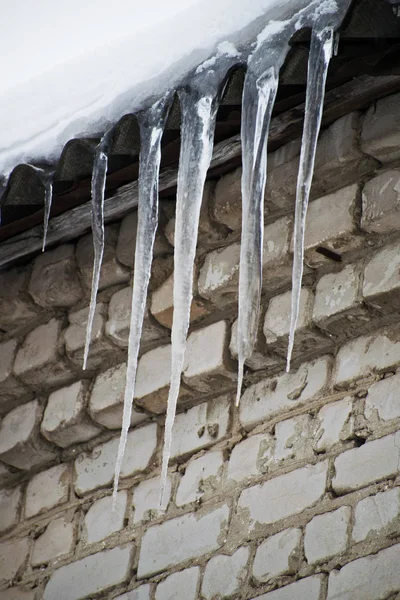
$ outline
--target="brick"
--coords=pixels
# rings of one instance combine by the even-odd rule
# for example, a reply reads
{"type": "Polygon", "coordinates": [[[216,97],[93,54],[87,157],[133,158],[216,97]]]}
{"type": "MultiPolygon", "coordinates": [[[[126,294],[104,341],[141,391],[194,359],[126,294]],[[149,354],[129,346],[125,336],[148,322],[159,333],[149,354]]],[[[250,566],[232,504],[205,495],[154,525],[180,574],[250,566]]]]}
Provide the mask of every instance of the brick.
{"type": "Polygon", "coordinates": [[[322,562],[337,554],[345,552],[348,545],[348,530],[351,513],[350,507],[346,506],[342,506],[337,510],[314,517],[307,525],[305,531],[304,546],[306,558],[309,564],[313,564],[317,562],[322,562]]]}
{"type": "Polygon", "coordinates": [[[297,600],[319,600],[321,596],[320,595],[322,584],[322,575],[314,575],[297,581],[291,584],[258,597],[257,600],[293,600],[294,598],[297,600]]]}
{"type": "Polygon", "coordinates": [[[328,465],[326,461],[312,466],[308,466],[274,478],[264,483],[246,489],[240,494],[237,519],[243,511],[249,523],[248,531],[252,531],[260,524],[270,524],[298,513],[317,502],[325,493],[328,465]]]}
{"type": "Polygon", "coordinates": [[[188,336],[183,373],[183,378],[190,388],[206,393],[211,391],[215,392],[220,389],[234,386],[237,377],[235,366],[229,355],[228,346],[230,332],[226,321],[220,321],[218,322],[193,332],[188,336]]]}
{"type": "MultiPolygon", "coordinates": [[[[120,429],[122,424],[123,405],[125,392],[126,378],[126,364],[124,363],[116,367],[109,369],[97,377],[91,392],[89,403],[89,411],[93,420],[98,423],[109,429],[120,429]]],[[[131,426],[137,425],[146,419],[147,415],[136,410],[133,405],[132,409],[131,426]]]]}
{"type": "Polygon", "coordinates": [[[356,542],[360,542],[368,537],[375,539],[377,535],[383,535],[387,536],[389,532],[392,533],[398,529],[398,516],[400,512],[400,491],[397,487],[363,499],[356,505],[354,513],[354,524],[352,534],[352,539],[356,542]]]}
{"type": "Polygon", "coordinates": [[[227,475],[228,481],[232,481],[240,483],[250,478],[267,472],[269,464],[271,462],[274,449],[274,440],[272,435],[268,434],[258,434],[245,439],[236,445],[232,450],[229,461],[227,475]]]}
{"type": "Polygon", "coordinates": [[[258,546],[254,559],[252,573],[257,583],[266,583],[280,576],[294,573],[298,569],[300,560],[300,551],[301,529],[287,529],[277,534],[270,537],[258,546]]]}
{"type": "Polygon", "coordinates": [[[113,599],[115,600],[150,600],[150,584],[145,584],[141,586],[124,594],[118,596],[113,599]]]}
{"type": "Polygon", "coordinates": [[[398,433],[368,442],[360,447],[349,450],[338,456],[335,460],[335,474],[332,481],[333,488],[336,493],[341,494],[363,487],[375,481],[394,476],[398,473],[398,466],[400,458],[400,431],[398,433]]]}
{"type": "Polygon", "coordinates": [[[211,203],[210,210],[213,219],[219,223],[228,226],[231,230],[236,231],[241,229],[242,221],[241,198],[241,185],[242,169],[241,167],[221,177],[218,181],[216,185],[214,197],[211,203]]]}
{"type": "Polygon", "coordinates": [[[213,301],[214,304],[228,304],[237,298],[237,293],[240,253],[240,243],[234,243],[224,248],[212,251],[206,255],[204,263],[199,272],[198,287],[199,294],[203,297],[213,301]]]}
{"type": "Polygon", "coordinates": [[[142,481],[135,488],[133,492],[132,502],[133,510],[133,523],[135,524],[141,521],[149,521],[162,515],[163,511],[167,509],[171,495],[171,491],[172,487],[171,478],[167,477],[165,492],[165,504],[161,509],[159,504],[160,498],[160,477],[154,477],[154,478],[142,481]]]}
{"type": "Polygon", "coordinates": [[[399,252],[400,244],[392,244],[377,253],[366,265],[364,271],[363,294],[364,300],[382,313],[391,315],[395,312],[400,310],[400,303],[398,299],[400,286],[400,281],[398,273],[400,268],[399,252]]]}
{"type": "MultiPolygon", "coordinates": [[[[131,268],[134,266],[136,243],[138,214],[136,210],[126,216],[122,221],[120,226],[116,251],[116,257],[121,264],[131,268]]],[[[162,255],[171,251],[171,247],[164,235],[161,231],[159,226],[155,239],[153,250],[153,256],[156,257],[162,255]]]]}
{"type": "Polygon", "coordinates": [[[64,516],[49,523],[45,531],[35,540],[31,560],[32,566],[39,566],[43,564],[47,564],[53,560],[71,553],[74,547],[74,524],[64,516]]]}
{"type": "Polygon", "coordinates": [[[276,440],[273,454],[272,461],[276,463],[275,468],[278,468],[282,462],[295,459],[298,460],[313,457],[312,444],[313,437],[312,424],[312,419],[310,415],[301,415],[296,417],[277,423],[275,427],[275,436],[276,440]]]}
{"type": "Polygon", "coordinates": [[[229,507],[225,505],[201,517],[197,514],[188,514],[172,519],[161,524],[147,528],[143,537],[139,556],[138,577],[140,579],[165,570],[171,567],[202,556],[218,549],[223,543],[222,538],[226,534],[229,515],[229,507]]]}
{"type": "Polygon", "coordinates": [[[28,284],[30,276],[30,269],[27,267],[17,267],[0,274],[0,328],[8,332],[17,331],[26,326],[35,322],[43,309],[35,306],[27,292],[28,284]]]}
{"type": "Polygon", "coordinates": [[[317,452],[326,452],[329,448],[338,443],[351,437],[353,433],[354,425],[354,418],[352,414],[352,400],[349,396],[342,400],[332,403],[327,404],[321,408],[316,417],[316,422],[317,426],[315,436],[314,450],[317,452]]]}
{"type": "Polygon", "coordinates": [[[329,574],[327,600],[377,600],[388,597],[392,593],[398,591],[400,587],[400,573],[398,566],[400,559],[400,543],[370,556],[364,557],[351,562],[341,568],[340,571],[334,570],[329,574]]]}
{"type": "Polygon", "coordinates": [[[51,575],[44,592],[43,600],[76,600],[105,591],[129,578],[131,563],[132,545],[123,548],[118,547],[91,555],[77,561],[61,567],[51,575]]]}
{"type": "Polygon", "coordinates": [[[25,563],[29,552],[29,538],[24,538],[22,539],[15,539],[1,543],[0,546],[0,583],[4,583],[14,579],[25,563]]]}
{"type": "MultiPolygon", "coordinates": [[[[82,455],[75,460],[75,472],[76,476],[75,485],[75,490],[78,495],[82,495],[99,487],[103,487],[108,485],[112,482],[114,475],[114,469],[119,441],[118,437],[111,440],[94,448],[91,455],[82,455]]],[[[147,468],[154,452],[156,448],[157,439],[157,427],[154,423],[129,432],[121,472],[121,477],[127,477],[140,472],[147,468]],[[140,447],[140,453],[136,450],[140,447]]]]}
{"type": "Polygon", "coordinates": [[[58,344],[61,331],[61,322],[53,318],[48,323],[39,326],[28,334],[18,352],[14,364],[14,374],[24,382],[35,387],[39,386],[43,389],[50,389],[55,386],[65,384],[72,380],[72,373],[63,361],[58,351],[58,344]]]}
{"type": "Polygon", "coordinates": [[[18,486],[11,489],[5,489],[0,491],[0,532],[3,532],[17,524],[18,520],[22,493],[21,486],[18,486]]]}
{"type": "Polygon", "coordinates": [[[361,136],[361,146],[363,151],[385,164],[400,159],[400,117],[398,108],[400,99],[400,94],[395,94],[381,99],[372,105],[367,112],[363,121],[361,136]]]}
{"type": "MultiPolygon", "coordinates": [[[[112,340],[115,343],[122,348],[127,348],[128,344],[130,327],[131,305],[132,297],[132,287],[130,286],[122,289],[113,294],[110,300],[108,310],[108,319],[105,326],[106,333],[112,340]]],[[[164,338],[166,332],[153,320],[147,309],[146,310],[142,328],[141,347],[149,343],[164,338]]]]}
{"type": "Polygon", "coordinates": [[[92,423],[85,412],[87,401],[87,387],[83,381],[78,381],[68,387],[65,387],[52,393],[49,397],[41,426],[41,432],[44,437],[55,444],[63,448],[89,440],[99,434],[101,430],[92,423]]]}
{"type": "Polygon", "coordinates": [[[230,398],[222,397],[193,407],[186,412],[177,414],[172,433],[171,458],[174,458],[196,452],[224,438],[227,434],[230,421],[230,398]]]}
{"type": "MultiPolygon", "coordinates": [[[[173,301],[173,288],[174,276],[173,273],[153,292],[151,299],[150,311],[153,316],[161,325],[170,329],[172,328],[173,312],[174,308],[173,301]]],[[[190,309],[190,322],[193,323],[205,316],[209,312],[201,300],[193,296],[190,309]]],[[[194,295],[196,292],[196,285],[194,288],[194,295]]]]}
{"type": "MultiPolygon", "coordinates": [[[[88,368],[91,369],[99,366],[102,362],[106,362],[108,358],[114,357],[117,352],[115,348],[104,335],[106,315],[106,306],[102,303],[97,302],[93,322],[88,360],[88,368]]],[[[89,307],[77,311],[69,314],[69,320],[70,324],[64,333],[65,346],[68,357],[75,363],[81,367],[82,365],[86,336],[87,323],[89,307]]]]}
{"type": "Polygon", "coordinates": [[[100,541],[119,531],[123,528],[127,502],[127,490],[120,490],[117,494],[115,509],[113,507],[113,501],[112,496],[107,496],[96,501],[91,505],[85,516],[83,524],[83,535],[84,543],[89,544],[100,541]]]}
{"type": "Polygon", "coordinates": [[[9,588],[0,592],[0,600],[35,600],[35,590],[25,590],[20,588],[12,587],[14,588],[9,588]]]}
{"type": "Polygon", "coordinates": [[[41,512],[46,511],[67,502],[69,494],[69,486],[71,479],[69,465],[58,465],[33,476],[27,487],[26,495],[25,516],[29,518],[41,512]]]}
{"type": "MultiPolygon", "coordinates": [[[[100,274],[99,291],[111,286],[128,282],[130,277],[130,273],[128,269],[119,263],[116,256],[116,251],[119,225],[110,225],[105,228],[105,239],[104,252],[100,274]]],[[[81,275],[87,289],[90,290],[91,287],[94,255],[92,234],[88,234],[80,239],[76,248],[76,258],[81,275]]]]}
{"type": "Polygon", "coordinates": [[[38,256],[34,262],[32,274],[29,285],[29,293],[37,304],[45,308],[64,308],[71,307],[81,299],[83,293],[78,274],[75,258],[75,247],[71,244],[64,244],[51,251],[47,251],[38,256]]]}
{"type": "Polygon", "coordinates": [[[201,590],[202,596],[208,600],[216,598],[225,598],[232,595],[241,589],[246,578],[247,572],[247,564],[249,556],[249,547],[240,547],[232,556],[218,555],[210,559],[206,566],[201,590]]]}
{"type": "Polygon", "coordinates": [[[6,415],[0,425],[0,458],[7,464],[20,469],[28,470],[34,467],[42,466],[56,458],[56,454],[52,448],[39,434],[39,426],[42,414],[41,408],[36,399],[16,408],[6,415]]]}
{"type": "Polygon", "coordinates": [[[400,383],[400,373],[393,376],[381,380],[375,383],[368,389],[368,393],[365,402],[364,414],[366,419],[372,419],[375,412],[378,418],[383,421],[389,421],[400,417],[400,407],[397,400],[398,396],[398,391],[400,383]]]}
{"type": "Polygon", "coordinates": [[[384,370],[395,365],[400,362],[400,341],[396,341],[398,336],[397,332],[385,332],[374,336],[364,336],[349,342],[341,347],[336,357],[334,381],[338,387],[342,387],[351,382],[358,379],[368,377],[374,372],[384,370]]]}
{"type": "Polygon", "coordinates": [[[170,575],[170,576],[165,580],[158,585],[155,595],[155,600],[195,600],[197,597],[197,590],[199,585],[200,575],[200,571],[199,567],[193,567],[170,575]]]}
{"type": "Polygon", "coordinates": [[[186,468],[185,472],[180,481],[177,491],[175,502],[177,506],[182,506],[188,504],[197,500],[205,495],[210,495],[217,489],[220,484],[224,461],[222,451],[219,450],[211,452],[191,461],[186,468]]]}
{"type": "Polygon", "coordinates": [[[301,403],[308,402],[322,393],[327,386],[329,371],[329,359],[325,357],[304,364],[295,372],[285,373],[276,377],[265,379],[248,387],[242,396],[239,408],[240,421],[244,427],[248,427],[291,409],[301,403]]]}
{"type": "MultiPolygon", "coordinates": [[[[276,368],[276,366],[283,363],[282,358],[276,355],[271,352],[267,352],[264,336],[261,327],[259,327],[259,331],[253,353],[245,362],[246,366],[255,371],[263,369],[276,368]]],[[[238,322],[237,318],[232,325],[231,330],[231,338],[229,348],[231,356],[236,360],[238,359],[237,338],[238,322]]],[[[262,323],[262,319],[260,319],[260,326],[262,323]]]]}
{"type": "Polygon", "coordinates": [[[17,340],[12,339],[0,344],[0,384],[1,388],[0,409],[0,415],[8,412],[21,402],[21,398],[28,399],[30,398],[32,394],[25,385],[24,385],[15,378],[13,374],[13,368],[14,360],[17,348],[17,340]]]}
{"type": "Polygon", "coordinates": [[[10,468],[3,463],[0,462],[0,484],[6,484],[13,480],[14,476],[14,474],[10,468]]]}
{"type": "Polygon", "coordinates": [[[361,269],[356,265],[348,265],[339,272],[325,275],[317,282],[313,315],[313,321],[322,329],[337,338],[355,338],[364,330],[370,328],[371,315],[367,307],[363,304],[361,292],[361,269]]]}
{"type": "Polygon", "coordinates": [[[368,232],[381,233],[388,233],[393,231],[397,231],[400,227],[400,214],[399,210],[400,200],[400,170],[389,170],[368,181],[364,186],[362,194],[362,213],[361,228],[368,232]]]}

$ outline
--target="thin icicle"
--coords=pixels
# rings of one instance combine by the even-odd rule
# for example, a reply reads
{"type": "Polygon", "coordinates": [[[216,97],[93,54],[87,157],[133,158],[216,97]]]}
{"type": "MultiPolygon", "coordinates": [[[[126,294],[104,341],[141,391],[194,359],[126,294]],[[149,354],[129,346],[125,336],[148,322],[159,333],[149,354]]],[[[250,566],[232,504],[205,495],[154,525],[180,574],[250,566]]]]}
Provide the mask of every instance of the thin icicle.
{"type": "Polygon", "coordinates": [[[54,173],[52,172],[46,177],[45,184],[45,189],[44,212],[43,235],[42,252],[44,252],[46,245],[49,221],[51,208],[52,204],[53,190],[53,177],[54,173]]]}
{"type": "Polygon", "coordinates": [[[300,163],[296,195],[294,237],[294,251],[292,283],[291,317],[286,369],[289,373],[295,333],[298,318],[303,270],[305,229],[310,190],[313,175],[317,143],[322,117],[327,73],[334,46],[334,30],[330,25],[321,29],[313,29],[312,33],[308,69],[308,76],[303,137],[300,158],[300,163]]]}
{"type": "Polygon", "coordinates": [[[88,317],[83,362],[83,370],[86,369],[96,305],[96,301],[100,277],[100,273],[104,250],[104,201],[106,178],[108,163],[108,154],[112,138],[112,130],[105,133],[97,147],[95,153],[91,184],[92,218],[92,228],[94,255],[90,303],[88,317]]]}
{"type": "Polygon", "coordinates": [[[174,266],[174,288],[173,293],[174,309],[171,339],[172,345],[171,356],[171,379],[166,417],[161,479],[160,506],[164,505],[168,466],[171,451],[172,433],[184,362],[187,333],[189,327],[194,265],[200,212],[205,181],[212,154],[215,124],[221,86],[228,70],[237,60],[237,55],[233,53],[221,57],[206,68],[199,68],[189,86],[179,92],[182,118],[181,129],[181,146],[177,189],[174,266]]]}
{"type": "Polygon", "coordinates": [[[138,115],[141,141],[140,154],[139,181],[138,220],[135,256],[133,289],[131,309],[128,357],[122,428],[115,468],[113,496],[113,508],[116,502],[119,480],[131,418],[140,343],[152,262],[154,241],[158,223],[158,182],[161,154],[161,140],[172,96],[169,94],[138,115]]]}

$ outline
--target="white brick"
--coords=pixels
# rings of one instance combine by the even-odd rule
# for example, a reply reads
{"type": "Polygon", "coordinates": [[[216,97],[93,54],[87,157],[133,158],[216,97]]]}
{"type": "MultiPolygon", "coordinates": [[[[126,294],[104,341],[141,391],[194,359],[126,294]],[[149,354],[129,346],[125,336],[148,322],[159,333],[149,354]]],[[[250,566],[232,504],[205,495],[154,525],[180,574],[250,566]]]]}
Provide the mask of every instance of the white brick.
{"type": "Polygon", "coordinates": [[[211,600],[215,598],[222,598],[230,596],[236,592],[242,587],[247,574],[246,568],[250,550],[246,547],[241,547],[231,556],[219,555],[214,557],[207,563],[201,590],[202,594],[207,600],[211,600]]]}
{"type": "MultiPolygon", "coordinates": [[[[91,333],[89,354],[88,359],[88,368],[92,368],[96,367],[109,356],[116,353],[116,349],[111,344],[104,335],[106,307],[103,303],[97,303],[95,311],[91,333]]],[[[70,324],[64,333],[65,345],[68,357],[81,367],[85,344],[89,306],[75,312],[69,313],[69,320],[70,324]]]]}
{"type": "Polygon", "coordinates": [[[30,275],[30,268],[26,266],[14,268],[1,273],[0,278],[0,327],[5,331],[14,331],[25,326],[29,323],[32,323],[41,311],[38,307],[36,307],[26,292],[30,275]]]}
{"type": "Polygon", "coordinates": [[[138,570],[138,578],[143,578],[155,573],[165,570],[170,567],[202,556],[219,548],[223,543],[223,537],[226,533],[229,516],[229,508],[225,505],[204,516],[196,514],[187,514],[165,522],[147,529],[144,535],[140,551],[138,570]]]}
{"type": "Polygon", "coordinates": [[[363,122],[361,140],[361,147],[363,151],[377,159],[383,163],[394,161],[400,158],[400,123],[399,110],[400,94],[395,94],[383,98],[372,104],[364,118],[363,122]]]}
{"type": "Polygon", "coordinates": [[[391,170],[379,175],[366,183],[363,190],[362,197],[362,218],[361,225],[363,229],[369,232],[384,233],[396,231],[400,228],[400,170],[391,170]]]}
{"type": "Polygon", "coordinates": [[[350,507],[346,506],[342,506],[337,510],[314,517],[307,525],[305,531],[304,546],[306,559],[311,564],[329,559],[336,554],[345,552],[348,544],[348,529],[351,513],[350,507]]]}
{"type": "Polygon", "coordinates": [[[352,537],[355,542],[359,542],[363,540],[372,533],[374,539],[376,535],[386,533],[386,528],[390,525],[398,525],[398,517],[400,510],[400,492],[399,488],[394,488],[363,499],[355,507],[353,532],[352,537]]]}
{"type": "Polygon", "coordinates": [[[188,336],[183,373],[184,380],[190,387],[203,392],[215,391],[219,388],[225,388],[233,385],[233,381],[236,380],[236,372],[234,364],[228,353],[229,331],[226,321],[220,321],[193,332],[188,336]]]}
{"type": "Polygon", "coordinates": [[[266,473],[272,458],[274,447],[274,438],[269,434],[258,434],[245,439],[237,444],[233,449],[231,453],[228,465],[228,470],[227,474],[228,480],[240,483],[254,476],[266,473]]]}
{"type": "Polygon", "coordinates": [[[297,459],[303,459],[308,457],[312,457],[312,440],[313,436],[312,427],[312,418],[308,415],[302,415],[277,423],[275,427],[275,435],[276,441],[273,456],[273,461],[279,463],[284,460],[297,459]]]}
{"type": "Polygon", "coordinates": [[[86,407],[86,402],[87,388],[83,381],[79,381],[69,386],[52,393],[49,397],[41,427],[41,433],[50,441],[63,448],[89,440],[99,434],[101,430],[93,424],[87,416],[85,411],[86,407]]]}
{"type": "Polygon", "coordinates": [[[193,567],[173,574],[158,585],[155,596],[155,600],[195,600],[197,597],[197,593],[200,577],[200,571],[199,567],[193,567]]]}
{"type": "Polygon", "coordinates": [[[122,529],[124,525],[124,520],[127,502],[127,490],[120,490],[117,495],[115,508],[114,510],[112,496],[108,496],[95,501],[91,506],[85,516],[83,526],[83,534],[86,544],[89,544],[100,541],[122,529]]]}
{"type": "Polygon", "coordinates": [[[0,399],[0,414],[6,413],[19,404],[22,398],[28,398],[32,395],[27,388],[14,377],[13,372],[13,365],[18,343],[16,339],[12,339],[0,344],[0,385],[2,393],[0,399]]]}
{"type": "Polygon", "coordinates": [[[22,539],[15,539],[1,543],[0,546],[0,583],[12,581],[27,559],[29,551],[29,538],[24,538],[22,539]]]}
{"type": "MultiPolygon", "coordinates": [[[[118,437],[111,440],[94,448],[90,457],[82,455],[75,460],[75,471],[76,475],[75,486],[76,492],[80,495],[84,494],[98,487],[109,485],[113,479],[115,462],[119,441],[118,437]]],[[[151,424],[130,432],[128,435],[124,458],[121,471],[121,477],[127,477],[144,470],[148,465],[151,458],[156,448],[157,438],[156,440],[157,428],[156,424],[151,424]]]]}
{"type": "Polygon", "coordinates": [[[370,556],[360,558],[342,567],[340,571],[333,570],[329,576],[328,591],[327,600],[378,600],[389,597],[393,593],[400,589],[400,571],[398,567],[400,560],[400,543],[370,556]]]}
{"type": "Polygon", "coordinates": [[[171,457],[173,458],[197,451],[210,445],[225,437],[228,431],[230,416],[230,398],[223,397],[197,405],[190,409],[185,413],[179,413],[176,417],[172,434],[171,457]]]}
{"type": "Polygon", "coordinates": [[[150,600],[150,584],[145,584],[141,586],[124,594],[118,596],[113,599],[115,600],[150,600]]]}
{"type": "Polygon", "coordinates": [[[335,374],[335,383],[341,386],[359,378],[370,376],[372,372],[382,370],[390,367],[400,362],[400,342],[394,341],[393,337],[386,334],[381,334],[377,336],[364,336],[350,342],[341,347],[336,357],[335,374]]]}
{"type": "Polygon", "coordinates": [[[222,451],[218,451],[210,452],[199,458],[192,460],[188,465],[185,472],[180,481],[176,496],[176,505],[181,506],[195,501],[202,497],[204,494],[208,495],[216,491],[220,484],[223,467],[223,456],[222,451]]]}
{"type": "Polygon", "coordinates": [[[68,500],[69,486],[71,477],[68,465],[58,465],[34,476],[29,482],[26,493],[26,499],[25,516],[29,518],[41,512],[55,507],[67,501],[68,500]]]}
{"type": "MultiPolygon", "coordinates": [[[[133,267],[135,258],[136,242],[137,229],[138,211],[136,210],[130,213],[122,220],[119,232],[116,254],[119,262],[129,267],[133,267]]],[[[171,248],[164,236],[158,229],[154,244],[153,255],[155,257],[162,255],[171,250],[171,248]]]]}
{"type": "Polygon", "coordinates": [[[37,400],[35,400],[14,409],[1,421],[0,430],[0,457],[5,463],[20,469],[28,470],[34,467],[40,466],[52,461],[56,456],[51,446],[42,439],[39,433],[39,425],[42,412],[37,400]]]}
{"type": "Polygon", "coordinates": [[[329,369],[329,359],[325,357],[302,365],[297,372],[286,374],[263,380],[248,387],[242,397],[239,409],[240,419],[243,426],[249,426],[292,408],[299,404],[310,400],[323,392],[327,384],[329,369]]]}
{"type": "Polygon", "coordinates": [[[364,271],[363,295],[365,300],[373,306],[377,308],[382,312],[391,314],[400,308],[400,303],[398,299],[400,286],[400,280],[399,276],[400,262],[399,256],[400,244],[393,244],[385,247],[375,255],[367,264],[364,271]]]}
{"type": "Polygon", "coordinates": [[[320,595],[322,583],[322,577],[319,575],[315,575],[298,581],[279,589],[257,597],[257,600],[319,600],[321,596],[320,595]]]}
{"type": "MultiPolygon", "coordinates": [[[[106,334],[119,346],[123,348],[127,348],[129,335],[131,311],[132,291],[132,287],[130,286],[117,291],[111,298],[108,309],[108,318],[105,328],[106,334]]],[[[141,342],[142,346],[147,343],[161,338],[165,336],[165,331],[160,328],[150,317],[146,309],[142,330],[141,342]]]]}
{"type": "Polygon", "coordinates": [[[222,176],[218,181],[216,185],[214,197],[210,207],[210,211],[214,220],[227,226],[232,230],[240,230],[241,226],[241,184],[242,170],[240,167],[235,170],[222,176]]]}
{"type": "Polygon", "coordinates": [[[354,419],[352,415],[352,400],[349,396],[342,400],[324,405],[317,414],[316,419],[317,428],[315,434],[315,440],[314,449],[318,452],[325,452],[332,446],[352,436],[354,425],[354,419]]]}
{"type": "Polygon", "coordinates": [[[48,563],[59,557],[63,556],[72,552],[74,545],[74,523],[63,517],[50,522],[43,534],[35,540],[32,555],[31,562],[33,566],[37,566],[48,563]]]}
{"type": "MultiPolygon", "coordinates": [[[[282,358],[277,356],[272,353],[267,353],[264,338],[262,331],[259,331],[254,350],[252,354],[244,363],[251,369],[254,370],[266,369],[272,367],[276,367],[276,365],[282,364],[282,358]]],[[[238,325],[238,320],[236,319],[232,325],[231,330],[231,338],[229,348],[231,356],[236,360],[238,359],[237,335],[238,325]]]]}
{"type": "Polygon", "coordinates": [[[0,592],[0,600],[35,600],[36,590],[25,590],[18,588],[12,587],[14,588],[9,588],[0,592]]]}
{"type": "MultiPolygon", "coordinates": [[[[97,377],[91,392],[89,403],[89,412],[94,421],[110,429],[120,429],[122,424],[123,405],[124,399],[126,380],[126,364],[124,363],[116,367],[109,369],[97,377]]],[[[132,409],[131,426],[139,424],[147,418],[146,414],[136,411],[133,405],[132,409]]]]}
{"type": "Polygon", "coordinates": [[[398,433],[368,442],[360,447],[349,450],[338,456],[335,460],[335,475],[332,481],[333,488],[336,493],[344,493],[367,485],[371,483],[397,474],[400,457],[400,431],[398,433]]]}
{"type": "Polygon", "coordinates": [[[65,384],[72,379],[72,375],[70,371],[63,361],[58,352],[58,344],[61,331],[61,322],[53,318],[48,323],[39,326],[28,334],[17,354],[14,365],[14,372],[16,376],[26,383],[35,386],[40,386],[47,389],[53,386],[65,384]]]}
{"type": "Polygon", "coordinates": [[[375,383],[369,388],[367,396],[365,400],[365,409],[364,414],[367,419],[372,418],[375,410],[380,420],[387,421],[400,417],[400,404],[398,401],[398,392],[400,384],[400,373],[379,381],[375,383]]]}
{"type": "Polygon", "coordinates": [[[301,537],[301,529],[287,529],[269,538],[265,541],[261,543],[256,552],[253,565],[253,575],[258,583],[265,583],[270,581],[276,577],[295,572],[299,565],[300,556],[299,555],[299,548],[301,537]]]}
{"type": "Polygon", "coordinates": [[[11,489],[5,489],[0,491],[0,532],[5,531],[16,524],[18,521],[21,498],[21,486],[18,486],[11,489]]]}
{"type": "Polygon", "coordinates": [[[165,503],[161,509],[159,504],[160,498],[160,488],[161,484],[160,477],[156,477],[154,478],[142,481],[134,490],[133,494],[132,503],[134,512],[133,517],[133,522],[137,523],[141,521],[149,521],[160,516],[162,513],[168,506],[171,494],[171,478],[167,477],[165,492],[165,503]]]}
{"type": "Polygon", "coordinates": [[[62,567],[54,572],[50,577],[44,592],[43,600],[78,600],[103,591],[126,580],[130,574],[131,552],[132,548],[128,546],[124,548],[119,547],[92,555],[62,567]]]}
{"type": "Polygon", "coordinates": [[[268,524],[298,513],[317,502],[325,493],[328,463],[325,461],[314,466],[308,466],[274,478],[266,482],[244,490],[240,495],[238,507],[238,519],[243,510],[248,515],[249,523],[249,530],[254,530],[258,524],[268,524]]]}
{"type": "MultiPolygon", "coordinates": [[[[153,293],[151,299],[150,311],[153,316],[160,324],[169,329],[172,329],[173,311],[173,294],[174,274],[172,273],[153,293]]],[[[191,302],[190,311],[190,322],[194,322],[198,320],[209,312],[205,307],[203,302],[193,297],[191,302]]],[[[196,293],[196,281],[194,281],[194,293],[196,293]]]]}
{"type": "Polygon", "coordinates": [[[234,299],[237,295],[237,289],[240,254],[240,243],[234,243],[224,248],[213,251],[207,254],[203,265],[199,272],[198,287],[199,294],[205,298],[212,299],[215,303],[224,300],[223,295],[228,301],[234,299]]]}

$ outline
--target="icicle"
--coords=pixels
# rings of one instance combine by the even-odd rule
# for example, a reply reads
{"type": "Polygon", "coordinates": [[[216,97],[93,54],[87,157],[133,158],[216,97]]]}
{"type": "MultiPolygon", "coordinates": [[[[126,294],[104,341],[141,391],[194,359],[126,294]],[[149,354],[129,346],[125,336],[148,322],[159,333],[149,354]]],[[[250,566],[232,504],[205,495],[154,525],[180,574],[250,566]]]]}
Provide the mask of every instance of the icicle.
{"type": "Polygon", "coordinates": [[[45,180],[45,189],[44,212],[43,235],[42,252],[46,251],[45,250],[47,238],[49,220],[52,203],[53,191],[53,179],[54,171],[48,174],[45,180]]]}
{"type": "Polygon", "coordinates": [[[83,361],[83,370],[86,369],[91,337],[93,322],[96,306],[96,301],[99,283],[101,266],[104,252],[104,201],[106,178],[108,162],[108,154],[112,138],[112,129],[105,133],[97,147],[95,153],[91,184],[92,208],[92,229],[94,253],[93,272],[92,276],[91,295],[86,332],[86,336],[83,361]]]}
{"type": "Polygon", "coordinates": [[[305,230],[307,209],[314,167],[317,142],[321,123],[326,80],[330,59],[332,55],[334,42],[334,30],[330,25],[321,29],[313,29],[312,33],[308,69],[308,76],[304,125],[296,195],[294,237],[294,251],[292,283],[291,317],[286,371],[289,372],[298,317],[303,271],[305,230]]]}
{"type": "Polygon", "coordinates": [[[177,191],[175,234],[174,277],[173,303],[174,309],[171,339],[172,343],[171,379],[166,417],[161,479],[160,506],[163,506],[167,479],[167,472],[171,450],[172,432],[174,421],[186,346],[186,339],[189,326],[195,253],[196,249],[199,219],[205,180],[212,154],[215,123],[222,83],[230,67],[237,62],[237,52],[231,52],[199,67],[189,86],[179,92],[182,118],[181,129],[181,144],[177,191]]]}
{"type": "Polygon", "coordinates": [[[122,428],[115,468],[113,496],[113,508],[116,503],[118,484],[131,418],[138,359],[143,320],[145,311],[148,285],[150,279],[154,240],[158,223],[158,182],[161,154],[161,140],[171,101],[172,95],[168,93],[164,98],[158,101],[147,110],[138,114],[141,142],[140,152],[139,181],[138,221],[136,244],[133,289],[131,311],[127,369],[122,428]]]}

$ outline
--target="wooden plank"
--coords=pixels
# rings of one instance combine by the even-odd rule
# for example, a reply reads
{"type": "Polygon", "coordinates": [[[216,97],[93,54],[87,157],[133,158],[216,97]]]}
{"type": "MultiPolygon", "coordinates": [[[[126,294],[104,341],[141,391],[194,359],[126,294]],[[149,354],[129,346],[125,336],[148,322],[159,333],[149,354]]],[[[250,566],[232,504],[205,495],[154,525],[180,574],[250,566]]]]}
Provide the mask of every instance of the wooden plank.
{"type": "MultiPolygon", "coordinates": [[[[362,76],[327,92],[324,106],[323,125],[326,126],[342,116],[354,110],[365,108],[378,99],[400,90],[400,76],[371,77],[362,76]]],[[[90,230],[91,218],[91,206],[89,201],[52,219],[49,224],[48,237],[48,247],[75,239],[90,230]]],[[[30,230],[20,234],[0,244],[0,268],[5,268],[20,260],[28,258],[41,251],[43,226],[36,226],[30,230]]],[[[274,149],[301,134],[304,112],[304,105],[300,105],[275,117],[271,123],[269,142],[269,150],[274,149]]],[[[105,222],[120,219],[137,206],[138,198],[138,182],[134,181],[116,190],[114,194],[105,200],[105,222]]],[[[221,167],[225,172],[240,162],[241,149],[240,134],[219,143],[215,146],[208,176],[221,172],[221,167]]],[[[161,192],[175,189],[177,180],[177,169],[164,169],[160,174],[159,188],[161,192]]]]}

